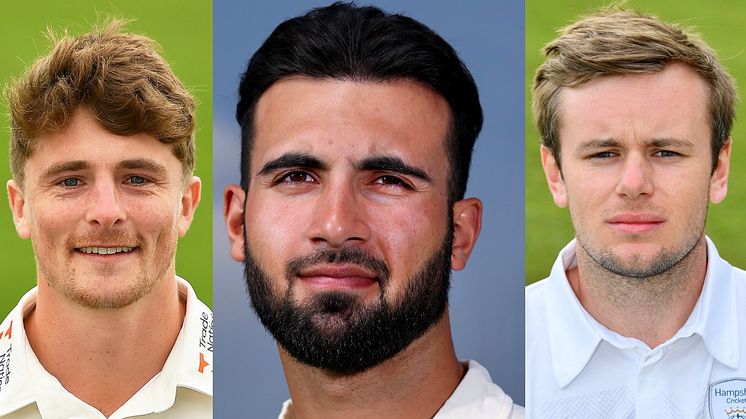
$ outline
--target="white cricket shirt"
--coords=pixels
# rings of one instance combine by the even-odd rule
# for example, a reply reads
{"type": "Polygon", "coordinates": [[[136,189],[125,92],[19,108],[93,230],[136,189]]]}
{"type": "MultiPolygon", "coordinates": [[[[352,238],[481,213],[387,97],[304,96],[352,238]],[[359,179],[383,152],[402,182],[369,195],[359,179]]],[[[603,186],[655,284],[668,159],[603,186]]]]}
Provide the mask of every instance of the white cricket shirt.
{"type": "MultiPolygon", "coordinates": [[[[490,374],[485,368],[475,361],[461,361],[468,362],[468,369],[463,379],[435,416],[434,419],[524,419],[524,410],[521,406],[515,405],[510,397],[502,391],[500,387],[493,383],[490,374]]],[[[289,419],[293,417],[291,400],[287,400],[283,405],[278,419],[289,419]]]]}
{"type": "Polygon", "coordinates": [[[707,238],[708,265],[703,290],[688,320],[671,339],[652,349],[638,339],[622,336],[606,328],[589,315],[579,302],[569,285],[565,272],[576,265],[575,240],[564,248],[557,259],[548,278],[526,288],[526,351],[527,415],[531,418],[635,418],[639,419],[692,418],[726,419],[746,416],[746,306],[746,272],[732,266],[720,258],[713,243],[707,238]]]}
{"type": "MultiPolygon", "coordinates": [[[[147,383],[109,418],[114,419],[133,417],[144,418],[212,418],[213,318],[211,310],[199,300],[190,285],[184,280],[177,277],[180,295],[186,300],[186,312],[182,328],[162,370],[147,383]]],[[[36,287],[23,296],[19,303],[0,325],[0,417],[11,419],[57,419],[105,419],[104,415],[69,392],[40,364],[27,339],[23,324],[24,317],[34,309],[36,302],[36,287]]]]}

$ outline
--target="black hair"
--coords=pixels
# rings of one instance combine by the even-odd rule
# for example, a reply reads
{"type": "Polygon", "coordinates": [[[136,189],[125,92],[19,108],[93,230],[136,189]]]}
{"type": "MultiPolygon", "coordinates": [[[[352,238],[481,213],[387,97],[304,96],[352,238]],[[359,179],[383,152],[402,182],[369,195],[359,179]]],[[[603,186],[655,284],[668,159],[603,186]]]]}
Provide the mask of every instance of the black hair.
{"type": "Polygon", "coordinates": [[[278,80],[298,76],[310,78],[381,82],[408,78],[426,86],[442,96],[448,102],[451,112],[451,122],[445,145],[450,164],[449,197],[451,203],[463,198],[466,188],[473,147],[484,121],[476,85],[470,73],[451,46],[437,34],[416,20],[399,14],[389,14],[373,6],[359,7],[351,3],[336,2],[326,7],[313,9],[302,16],[290,19],[280,24],[251,58],[241,78],[236,116],[242,132],[241,171],[241,186],[247,191],[250,173],[250,156],[253,144],[253,121],[256,104],[263,93],[278,80]]]}

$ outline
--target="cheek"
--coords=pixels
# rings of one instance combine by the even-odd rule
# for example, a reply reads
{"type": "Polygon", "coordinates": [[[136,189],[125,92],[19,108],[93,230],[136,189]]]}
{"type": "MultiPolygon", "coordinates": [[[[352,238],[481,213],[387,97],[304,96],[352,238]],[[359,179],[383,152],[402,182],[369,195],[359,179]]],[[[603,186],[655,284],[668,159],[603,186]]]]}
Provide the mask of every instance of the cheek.
{"type": "Polygon", "coordinates": [[[65,234],[71,234],[75,229],[76,222],[82,217],[84,211],[75,205],[67,205],[63,203],[57,203],[50,205],[37,201],[28,206],[28,217],[30,229],[30,237],[35,246],[44,243],[52,243],[64,239],[65,234]]]}
{"type": "Polygon", "coordinates": [[[308,228],[309,209],[296,203],[286,202],[276,206],[270,199],[256,198],[250,195],[247,202],[245,218],[246,238],[250,246],[254,258],[261,262],[264,269],[273,270],[271,266],[265,266],[267,261],[284,261],[300,253],[300,249],[304,241],[304,233],[308,228]]]}
{"type": "Polygon", "coordinates": [[[165,199],[159,200],[133,200],[129,202],[127,209],[128,216],[132,221],[137,232],[146,237],[155,233],[157,234],[156,241],[175,240],[178,234],[179,206],[173,200],[165,199]]]}
{"type": "Polygon", "coordinates": [[[375,234],[375,238],[383,252],[393,276],[401,275],[409,277],[427,260],[439,249],[442,244],[447,228],[447,209],[444,204],[425,203],[421,202],[387,208],[376,213],[380,216],[371,217],[371,227],[375,234]]]}
{"type": "Polygon", "coordinates": [[[598,176],[591,179],[588,177],[578,178],[565,176],[565,182],[567,194],[568,206],[572,213],[600,212],[605,202],[614,196],[614,184],[610,176],[598,176]]]}
{"type": "MultiPolygon", "coordinates": [[[[686,190],[679,190],[678,193],[667,193],[668,201],[672,202],[671,208],[672,212],[678,211],[684,214],[680,215],[684,218],[705,217],[709,203],[709,193],[710,185],[709,178],[707,182],[703,182],[695,187],[690,187],[686,190]]],[[[687,182],[683,182],[677,186],[685,186],[687,182]]],[[[672,188],[673,191],[677,190],[672,188]]],[[[693,177],[689,177],[691,180],[693,177]]]]}

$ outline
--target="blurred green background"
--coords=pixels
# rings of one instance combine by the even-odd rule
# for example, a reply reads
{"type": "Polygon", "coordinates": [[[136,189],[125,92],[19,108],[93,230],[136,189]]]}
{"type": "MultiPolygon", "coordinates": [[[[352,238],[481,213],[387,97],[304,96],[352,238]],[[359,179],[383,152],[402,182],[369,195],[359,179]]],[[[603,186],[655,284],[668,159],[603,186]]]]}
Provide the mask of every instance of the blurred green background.
{"type": "MultiPolygon", "coordinates": [[[[93,0],[43,1],[35,0],[4,3],[0,19],[0,39],[4,40],[0,52],[0,81],[4,87],[11,79],[19,76],[38,57],[50,51],[45,35],[47,26],[59,33],[66,28],[72,35],[88,32],[93,24],[109,16],[136,19],[126,27],[128,31],[146,35],[157,41],[161,48],[161,53],[177,75],[198,101],[196,142],[198,151],[196,173],[203,181],[202,201],[189,232],[178,244],[176,273],[190,281],[202,301],[212,305],[212,215],[211,211],[212,193],[212,1],[146,0],[97,1],[93,0]]],[[[36,284],[35,265],[30,241],[20,239],[15,232],[7,200],[7,193],[2,193],[4,202],[0,207],[0,266],[4,267],[0,284],[0,320],[17,304],[21,296],[36,284]]],[[[7,104],[2,100],[0,126],[0,161],[0,176],[3,186],[10,177],[8,158],[9,125],[7,117],[7,104]]]]}
{"type": "MultiPolygon", "coordinates": [[[[557,30],[569,24],[581,15],[587,14],[609,3],[608,1],[570,0],[526,0],[526,7],[526,157],[526,283],[530,284],[547,276],[560,250],[574,235],[568,211],[554,206],[541,167],[539,153],[540,137],[534,125],[531,110],[531,86],[535,69],[543,62],[542,47],[556,36],[557,30]]],[[[631,0],[624,3],[625,7],[653,14],[666,21],[680,24],[697,32],[716,50],[725,67],[736,80],[740,96],[746,100],[742,85],[746,85],[746,26],[742,23],[746,12],[746,3],[732,0],[716,0],[705,2],[690,0],[631,0]]],[[[743,246],[746,239],[746,183],[743,178],[746,171],[746,138],[746,128],[742,122],[745,110],[743,101],[737,108],[737,116],[732,136],[733,140],[729,192],[724,202],[710,207],[706,231],[715,243],[721,256],[735,266],[746,268],[746,251],[743,246]]]]}

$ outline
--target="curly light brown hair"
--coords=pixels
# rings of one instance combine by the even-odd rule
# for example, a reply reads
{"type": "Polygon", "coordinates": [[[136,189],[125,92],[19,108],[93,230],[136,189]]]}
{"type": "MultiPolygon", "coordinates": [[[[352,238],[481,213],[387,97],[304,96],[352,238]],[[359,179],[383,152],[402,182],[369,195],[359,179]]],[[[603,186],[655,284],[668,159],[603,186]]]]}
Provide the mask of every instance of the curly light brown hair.
{"type": "Polygon", "coordinates": [[[10,160],[13,178],[23,185],[25,160],[33,153],[35,143],[40,135],[64,132],[76,109],[83,107],[106,129],[112,133],[124,136],[145,133],[170,146],[174,154],[181,163],[185,178],[193,172],[195,161],[195,100],[175,75],[168,64],[157,52],[157,44],[145,36],[122,32],[127,20],[113,19],[80,36],[56,35],[50,30],[47,35],[52,45],[50,52],[33,63],[26,73],[6,87],[5,94],[9,104],[11,129],[10,160]]]}
{"type": "Polygon", "coordinates": [[[547,60],[536,70],[532,92],[534,120],[540,132],[542,144],[551,151],[558,165],[560,165],[560,144],[558,132],[558,122],[561,115],[561,92],[564,87],[575,87],[601,77],[628,74],[641,74],[661,72],[671,62],[679,62],[688,65],[698,73],[710,88],[709,118],[711,126],[712,168],[716,167],[719,152],[729,138],[734,119],[737,94],[733,80],[720,63],[715,53],[699,36],[676,25],[666,23],[653,16],[614,7],[605,9],[583,18],[559,31],[560,35],[542,48],[547,60]]]}

